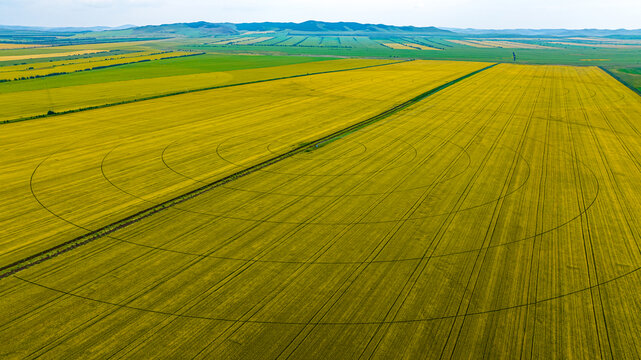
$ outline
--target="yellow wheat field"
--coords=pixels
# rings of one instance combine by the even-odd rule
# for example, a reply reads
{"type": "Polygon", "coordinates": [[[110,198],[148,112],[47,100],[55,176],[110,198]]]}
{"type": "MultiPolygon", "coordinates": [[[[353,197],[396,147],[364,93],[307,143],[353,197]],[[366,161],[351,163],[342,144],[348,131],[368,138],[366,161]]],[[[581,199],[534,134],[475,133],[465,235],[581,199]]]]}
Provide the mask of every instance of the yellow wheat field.
{"type": "Polygon", "coordinates": [[[21,71],[28,70],[49,68],[63,65],[82,64],[110,60],[122,59],[132,57],[148,56],[149,55],[158,54],[158,51],[140,51],[121,54],[111,54],[104,56],[97,56],[77,58],[76,59],[58,60],[54,61],[50,60],[25,64],[0,66],[0,74],[4,72],[21,71]]]}
{"type": "Polygon", "coordinates": [[[80,51],[75,51],[55,53],[26,54],[24,55],[10,55],[0,56],[0,61],[8,61],[29,59],[46,58],[62,57],[69,56],[82,55],[98,53],[103,52],[107,50],[78,50],[80,51]]]}
{"type": "MultiPolygon", "coordinates": [[[[3,352],[15,357],[93,357],[226,359],[231,358],[631,358],[641,358],[641,314],[637,300],[641,287],[641,147],[640,134],[641,98],[597,67],[500,65],[457,83],[374,124],[240,178],[0,281],[3,352]]],[[[413,62],[216,91],[4,126],[0,138],[4,148],[2,197],[8,206],[2,208],[3,263],[17,253],[28,254],[105,222],[206,182],[398,104],[462,74],[485,66],[471,63],[413,62]]]]}
{"type": "Polygon", "coordinates": [[[7,91],[0,93],[0,121],[16,119],[45,114],[49,111],[59,112],[137,99],[181,91],[186,91],[208,87],[250,82],[290,76],[303,75],[311,73],[340,70],[389,63],[389,60],[340,59],[301,64],[222,72],[215,72],[123,81],[108,82],[93,84],[62,87],[40,90],[32,90],[15,92],[7,91]]]}
{"type": "Polygon", "coordinates": [[[0,50],[15,49],[21,49],[30,48],[43,47],[47,45],[29,44],[9,43],[0,43],[0,50]]]}
{"type": "Polygon", "coordinates": [[[418,50],[417,48],[402,44],[396,43],[381,43],[385,46],[393,49],[402,50],[418,50]]]}
{"type": "MultiPolygon", "coordinates": [[[[32,151],[13,154],[7,153],[1,165],[15,170],[6,180],[0,196],[14,205],[5,208],[7,219],[0,213],[2,236],[0,240],[0,263],[19,258],[36,249],[43,249],[84,232],[86,228],[99,226],[173,195],[197,186],[199,182],[234,172],[239,165],[245,166],[284,150],[291,146],[361,120],[399,102],[399,96],[405,97],[422,92],[426,85],[434,87],[484,66],[480,63],[439,62],[422,61],[388,65],[378,68],[339,72],[198,92],[36,120],[1,125],[0,143],[18,150],[24,146],[32,147],[32,151]],[[124,192],[106,183],[102,171],[106,171],[110,159],[131,148],[148,149],[150,159],[157,159],[157,142],[181,143],[192,140],[194,149],[185,151],[185,156],[204,146],[216,153],[216,146],[232,147],[240,165],[217,161],[210,174],[195,181],[167,171],[153,161],[146,166],[138,160],[125,166],[139,166],[139,176],[132,188],[124,192]],[[29,194],[30,189],[22,187],[25,176],[34,171],[34,167],[38,167],[32,183],[34,191],[42,190],[39,200],[54,212],[69,212],[67,227],[56,217],[43,216],[42,209],[29,194]],[[257,136],[274,139],[270,147],[248,144],[257,136]],[[127,191],[138,189],[143,185],[145,193],[141,198],[127,195],[127,191]],[[9,213],[25,213],[21,222],[10,221],[9,213]],[[42,142],[33,142],[45,134],[69,134],[69,136],[53,136],[42,142]],[[38,166],[31,161],[50,157],[51,161],[38,166]],[[89,194],[83,189],[94,184],[101,189],[89,194]],[[205,145],[194,138],[208,133],[205,145]],[[162,173],[169,177],[169,182],[158,182],[162,173]],[[84,141],[72,129],[82,129],[84,141]],[[418,75],[424,77],[420,83],[413,80],[418,75]]],[[[377,64],[376,60],[344,60],[343,64],[377,64]]],[[[308,71],[317,69],[324,64],[298,64],[308,71]]],[[[274,78],[278,68],[268,68],[261,70],[274,78]]],[[[340,61],[336,63],[326,62],[325,69],[342,65],[340,61]]],[[[212,161],[206,156],[196,161],[212,161]]],[[[250,77],[262,73],[249,71],[250,77]]],[[[33,97],[25,97],[25,102],[33,101],[33,97]]],[[[174,150],[167,149],[165,156],[174,150]]]]}
{"type": "Polygon", "coordinates": [[[424,45],[415,43],[404,43],[404,45],[411,47],[417,48],[421,50],[442,50],[440,49],[429,46],[424,45]]]}

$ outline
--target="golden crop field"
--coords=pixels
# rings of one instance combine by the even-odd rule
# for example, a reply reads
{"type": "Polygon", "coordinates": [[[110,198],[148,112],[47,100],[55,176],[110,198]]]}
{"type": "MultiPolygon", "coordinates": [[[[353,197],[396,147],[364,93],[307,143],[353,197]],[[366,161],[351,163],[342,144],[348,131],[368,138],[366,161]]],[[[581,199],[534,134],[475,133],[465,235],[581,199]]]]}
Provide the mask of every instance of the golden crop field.
{"type": "Polygon", "coordinates": [[[40,53],[20,55],[8,55],[0,56],[0,61],[8,61],[30,59],[43,58],[62,57],[80,55],[90,54],[104,52],[107,50],[77,50],[79,51],[74,51],[55,53],[40,53]]]}
{"type": "Polygon", "coordinates": [[[72,59],[60,60],[55,61],[51,60],[40,62],[24,64],[0,66],[0,74],[7,72],[21,71],[37,69],[42,69],[65,65],[80,64],[109,60],[124,59],[122,58],[145,56],[159,53],[158,52],[148,51],[142,51],[140,52],[135,52],[119,54],[111,54],[104,56],[98,56],[84,57],[72,59]]]}
{"type": "Polygon", "coordinates": [[[156,44],[162,44],[172,40],[173,39],[158,39],[154,40],[136,40],[113,43],[114,42],[105,42],[103,43],[99,42],[87,44],[64,45],[52,46],[48,47],[45,49],[41,48],[37,49],[29,49],[36,54],[38,51],[47,50],[47,52],[60,52],[65,50],[69,51],[76,50],[103,50],[108,51],[115,48],[124,49],[139,49],[150,50],[149,45],[156,44]]]}
{"type": "Polygon", "coordinates": [[[103,105],[125,101],[131,101],[146,97],[210,87],[265,80],[282,77],[287,77],[319,72],[335,71],[389,63],[394,61],[384,60],[341,59],[337,60],[320,61],[307,64],[286,65],[263,68],[160,77],[155,78],[119,81],[106,82],[86,85],[80,85],[50,88],[42,90],[32,90],[0,93],[0,122],[45,114],[50,110],[58,112],[103,105]]]}
{"type": "MultiPolygon", "coordinates": [[[[4,169],[12,169],[3,175],[4,182],[0,195],[10,206],[0,209],[0,263],[5,265],[32,253],[40,251],[161,201],[196,187],[200,182],[235,172],[238,166],[218,160],[210,174],[196,181],[177,175],[154,161],[173,152],[169,146],[164,155],[156,152],[158,141],[192,146],[182,149],[179,155],[196,167],[200,160],[208,164],[214,159],[197,153],[202,146],[215,150],[218,145],[233,149],[243,166],[252,164],[299,143],[339,129],[380,112],[424,91],[426,87],[434,87],[483,67],[484,63],[471,63],[421,61],[388,65],[382,67],[324,74],[186,94],[42,119],[2,125],[0,144],[10,150],[4,153],[1,164],[4,169]],[[137,168],[136,175],[126,175],[132,183],[122,189],[112,186],[105,176],[122,176],[117,173],[107,175],[112,161],[137,168]],[[263,146],[239,146],[250,137],[270,137],[274,142],[269,149],[263,146]],[[117,160],[132,149],[147,150],[148,163],[141,159],[117,160]],[[198,134],[207,134],[205,145],[198,139],[198,134]],[[128,195],[142,190],[146,193],[142,197],[128,195]],[[17,213],[21,214],[21,222],[13,221],[17,213]],[[30,178],[29,187],[23,182],[30,178]],[[50,211],[63,217],[53,216],[50,211]],[[94,185],[94,191],[87,192],[94,185]]],[[[363,65],[369,60],[360,60],[363,65]]]]}
{"type": "Polygon", "coordinates": [[[411,47],[417,48],[421,50],[442,50],[440,49],[429,46],[424,45],[415,43],[404,43],[404,45],[411,47]]]}
{"type": "MultiPolygon", "coordinates": [[[[14,80],[27,79],[37,77],[47,76],[53,74],[64,74],[74,72],[82,71],[111,66],[120,65],[144,61],[152,61],[184,56],[196,55],[198,53],[183,51],[173,51],[153,54],[143,54],[139,56],[129,56],[112,59],[106,59],[98,61],[80,61],[69,64],[63,64],[46,67],[35,68],[35,66],[28,66],[25,70],[7,71],[0,71],[0,80],[14,80]]],[[[47,63],[42,63],[39,65],[44,65],[47,63]]],[[[20,65],[24,67],[27,65],[20,65]]]]}
{"type": "Polygon", "coordinates": [[[271,359],[504,358],[633,359],[641,357],[641,315],[638,298],[641,287],[641,97],[602,70],[593,66],[524,65],[437,61],[411,61],[383,66],[224,88],[3,125],[0,137],[4,208],[0,209],[0,267],[50,248],[41,261],[0,279],[0,342],[3,354],[12,358],[116,358],[271,359]],[[98,229],[110,229],[59,254],[51,247],[98,229]],[[143,209],[156,209],[145,216],[129,216],[143,209]]]}
{"type": "Polygon", "coordinates": [[[28,44],[14,43],[0,43],[0,50],[13,49],[20,49],[29,48],[42,47],[47,45],[28,44]]]}
{"type": "Polygon", "coordinates": [[[418,50],[417,48],[402,44],[398,43],[381,43],[385,46],[393,49],[402,50],[418,50]]]}

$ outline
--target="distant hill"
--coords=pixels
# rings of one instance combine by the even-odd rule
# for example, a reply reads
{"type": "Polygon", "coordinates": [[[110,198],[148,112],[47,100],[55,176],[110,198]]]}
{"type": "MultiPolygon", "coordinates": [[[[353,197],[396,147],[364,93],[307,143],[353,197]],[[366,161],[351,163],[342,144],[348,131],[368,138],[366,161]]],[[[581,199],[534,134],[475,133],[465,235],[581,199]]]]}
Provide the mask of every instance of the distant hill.
{"type": "Polygon", "coordinates": [[[154,35],[165,37],[168,36],[186,36],[190,37],[207,36],[221,34],[235,34],[239,33],[234,24],[226,23],[212,23],[201,21],[200,22],[167,24],[157,25],[151,25],[136,27],[128,30],[133,34],[147,36],[154,35]]]}
{"type": "Polygon", "coordinates": [[[558,36],[562,37],[573,36],[605,37],[630,36],[641,36],[641,29],[630,30],[626,29],[540,29],[479,29],[467,28],[463,29],[459,28],[443,28],[453,32],[464,35],[515,36],[558,36]]]}
{"type": "Polygon", "coordinates": [[[28,26],[10,26],[0,25],[0,34],[10,35],[19,40],[31,40],[35,36],[68,36],[67,41],[81,41],[136,38],[201,37],[219,35],[237,35],[249,32],[277,32],[281,33],[318,35],[323,34],[357,35],[376,36],[417,35],[453,37],[469,36],[482,37],[486,36],[511,37],[549,37],[553,36],[564,37],[580,36],[587,37],[641,37],[641,29],[636,30],[618,29],[611,30],[605,29],[493,29],[449,28],[401,26],[352,22],[328,22],[311,20],[299,23],[287,22],[225,23],[214,23],[202,21],[197,22],[139,26],[127,25],[116,27],[97,26],[93,27],[61,27],[57,28],[28,26]]]}
{"type": "Polygon", "coordinates": [[[246,31],[282,31],[287,30],[297,32],[365,32],[372,33],[383,32],[406,33],[443,34],[452,34],[452,32],[447,30],[443,30],[432,26],[428,27],[398,26],[379,24],[365,24],[354,22],[331,22],[313,21],[312,20],[299,23],[282,23],[274,22],[252,23],[243,23],[234,25],[237,30],[246,31]]]}
{"type": "Polygon", "coordinates": [[[28,26],[1,25],[0,25],[0,30],[28,31],[51,32],[67,32],[72,33],[100,31],[115,30],[120,30],[132,28],[136,28],[136,25],[125,25],[114,27],[101,26],[87,27],[50,27],[28,26]]]}
{"type": "Polygon", "coordinates": [[[388,33],[404,33],[434,35],[456,35],[452,32],[434,27],[398,26],[379,24],[363,24],[355,22],[336,22],[306,21],[301,23],[283,22],[239,23],[211,23],[202,21],[201,22],[166,24],[160,25],[149,25],[128,29],[133,35],[142,36],[184,36],[193,37],[217,35],[234,35],[249,31],[254,32],[262,32],[266,31],[296,33],[346,33],[357,34],[388,33]]]}

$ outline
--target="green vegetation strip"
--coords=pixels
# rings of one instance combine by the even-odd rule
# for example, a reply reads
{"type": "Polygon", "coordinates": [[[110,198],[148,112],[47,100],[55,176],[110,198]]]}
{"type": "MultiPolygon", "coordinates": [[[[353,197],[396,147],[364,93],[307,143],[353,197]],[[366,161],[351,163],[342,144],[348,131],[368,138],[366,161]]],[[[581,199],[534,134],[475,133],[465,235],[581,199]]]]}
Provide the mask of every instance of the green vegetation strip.
{"type": "Polygon", "coordinates": [[[246,82],[214,86],[180,91],[155,95],[134,99],[105,104],[57,112],[50,110],[47,114],[36,115],[28,117],[19,118],[0,121],[0,124],[5,124],[62,115],[110,107],[120,105],[144,101],[166,97],[211,90],[266,82],[280,80],[316,75],[349,71],[385,66],[411,61],[415,59],[410,59],[393,62],[345,69],[333,70],[286,76],[246,82]]]}
{"type": "Polygon", "coordinates": [[[641,90],[631,85],[625,81],[620,77],[606,68],[602,66],[598,66],[599,68],[614,78],[625,86],[633,91],[640,96],[641,96],[641,90]]]}
{"type": "Polygon", "coordinates": [[[78,247],[89,243],[151,216],[159,212],[184,202],[213,189],[255,172],[300,153],[309,151],[319,148],[370,125],[382,120],[444,89],[472,76],[497,65],[492,64],[434,88],[374,116],[313,141],[304,143],[287,152],[205,185],[201,187],[136,213],[125,218],[31,256],[25,258],[0,268],[0,279],[4,278],[78,247]]]}

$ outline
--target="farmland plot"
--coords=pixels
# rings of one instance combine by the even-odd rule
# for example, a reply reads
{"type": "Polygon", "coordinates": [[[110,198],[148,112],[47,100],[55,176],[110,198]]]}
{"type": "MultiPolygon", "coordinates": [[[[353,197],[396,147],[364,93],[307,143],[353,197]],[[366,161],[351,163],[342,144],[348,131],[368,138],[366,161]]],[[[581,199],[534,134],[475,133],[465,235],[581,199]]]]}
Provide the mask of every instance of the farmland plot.
{"type": "MultiPolygon", "coordinates": [[[[232,71],[219,71],[185,75],[167,76],[131,80],[111,81],[79,85],[31,90],[13,91],[11,86],[18,83],[6,84],[10,86],[0,90],[0,121],[9,121],[26,117],[42,115],[49,111],[60,112],[126,101],[138,100],[142,98],[184,91],[189,91],[203,88],[266,80],[283,77],[298,76],[315,73],[350,69],[388,63],[392,62],[388,60],[364,60],[340,59],[342,60],[318,61],[312,64],[300,64],[232,71]]],[[[46,78],[39,81],[49,81],[52,79],[46,78]]]]}
{"type": "Polygon", "coordinates": [[[102,61],[94,61],[76,62],[69,64],[64,64],[38,68],[36,69],[40,64],[35,64],[31,66],[22,66],[27,68],[13,71],[1,71],[6,69],[0,68],[0,81],[5,80],[17,80],[34,78],[58,74],[65,74],[73,72],[83,71],[133,63],[159,60],[187,56],[199,55],[203,53],[199,53],[180,51],[166,52],[154,54],[146,54],[139,56],[126,56],[116,59],[106,59],[102,61]]]}
{"type": "Polygon", "coordinates": [[[11,49],[22,49],[29,48],[42,47],[47,45],[28,44],[14,43],[0,43],[0,50],[11,49]]]}
{"type": "Polygon", "coordinates": [[[418,50],[418,48],[409,46],[404,44],[399,43],[395,43],[387,42],[386,43],[382,43],[383,45],[392,49],[401,50],[418,50]]]}
{"type": "Polygon", "coordinates": [[[372,68],[316,75],[187,94],[48,118],[3,125],[0,141],[5,152],[2,161],[4,185],[0,195],[6,205],[0,214],[0,264],[4,265],[62,242],[198,186],[204,181],[211,181],[287,150],[292,146],[363,120],[418,94],[488,65],[483,63],[466,63],[421,61],[388,65],[386,69],[372,68]],[[194,179],[186,178],[154,160],[178,155],[182,163],[197,167],[207,164],[209,170],[194,179]],[[215,153],[222,150],[232,152],[234,164],[216,158],[215,153]],[[262,137],[276,141],[268,147],[264,144],[251,144],[252,137],[262,137]],[[122,178],[127,184],[114,185],[117,178],[122,178]],[[204,153],[198,151],[204,147],[210,150],[204,153]]]}
{"type": "Polygon", "coordinates": [[[0,66],[0,73],[10,72],[14,71],[37,70],[59,66],[66,65],[84,64],[89,63],[110,60],[122,59],[130,57],[136,57],[150,55],[157,53],[157,52],[148,51],[142,52],[134,52],[118,54],[109,54],[105,56],[101,56],[83,57],[75,59],[62,60],[38,62],[25,64],[10,65],[0,66]]]}
{"type": "Polygon", "coordinates": [[[80,55],[84,55],[104,52],[107,50],[78,50],[80,51],[75,51],[56,53],[39,53],[35,54],[15,55],[4,55],[0,56],[0,61],[8,61],[28,59],[50,58],[71,56],[80,55]]]}
{"type": "Polygon", "coordinates": [[[617,44],[590,43],[584,42],[585,43],[577,42],[550,41],[551,44],[567,45],[571,46],[582,47],[605,48],[624,49],[637,49],[641,48],[641,45],[617,44]]]}
{"type": "MultiPolygon", "coordinates": [[[[90,351],[92,357],[271,358],[451,358],[472,357],[511,358],[638,358],[641,354],[641,319],[636,295],[641,291],[640,264],[641,182],[640,97],[596,67],[526,66],[502,64],[474,75],[359,130],[320,144],[315,150],[294,155],[123,228],[93,242],[0,281],[0,292],[4,301],[0,337],[5,352],[17,356],[60,358],[90,351]]],[[[177,179],[203,184],[222,173],[220,168],[245,169],[257,153],[280,153],[313,129],[283,117],[264,129],[259,122],[243,121],[242,139],[229,135],[219,138],[207,122],[189,121],[190,133],[175,125],[171,133],[133,131],[151,124],[104,121],[132,132],[131,137],[87,150],[86,163],[103,163],[104,178],[85,182],[76,153],[55,153],[41,163],[43,173],[35,173],[36,193],[50,202],[72,186],[100,196],[88,203],[113,205],[105,195],[109,186],[125,190],[132,197],[151,199],[150,191],[175,187],[177,179]],[[62,184],[45,177],[55,171],[50,160],[73,174],[62,184]],[[277,136],[294,125],[301,131],[277,136]]],[[[358,80],[329,76],[290,86],[323,92],[326,96],[374,99],[358,85],[359,74],[348,74],[358,80]],[[320,84],[342,82],[340,90],[320,84]]],[[[367,70],[389,86],[420,90],[383,73],[397,67],[425,71],[419,82],[433,81],[425,65],[409,63],[367,70]]],[[[77,205],[68,201],[56,205],[53,212],[70,220],[77,205]]],[[[31,167],[46,154],[42,149],[29,154],[31,167]]],[[[348,124],[336,120],[323,124],[324,130],[348,124]]],[[[344,112],[354,104],[332,104],[332,110],[344,112]]],[[[286,96],[288,90],[272,87],[271,94],[286,96]]],[[[267,105],[255,99],[255,111],[267,105]]],[[[295,104],[283,103],[281,113],[295,104]]],[[[37,137],[37,126],[26,131],[37,137]]]]}
{"type": "Polygon", "coordinates": [[[427,46],[422,44],[417,43],[413,43],[409,42],[411,43],[404,43],[404,45],[422,50],[441,50],[431,46],[427,46]]]}

